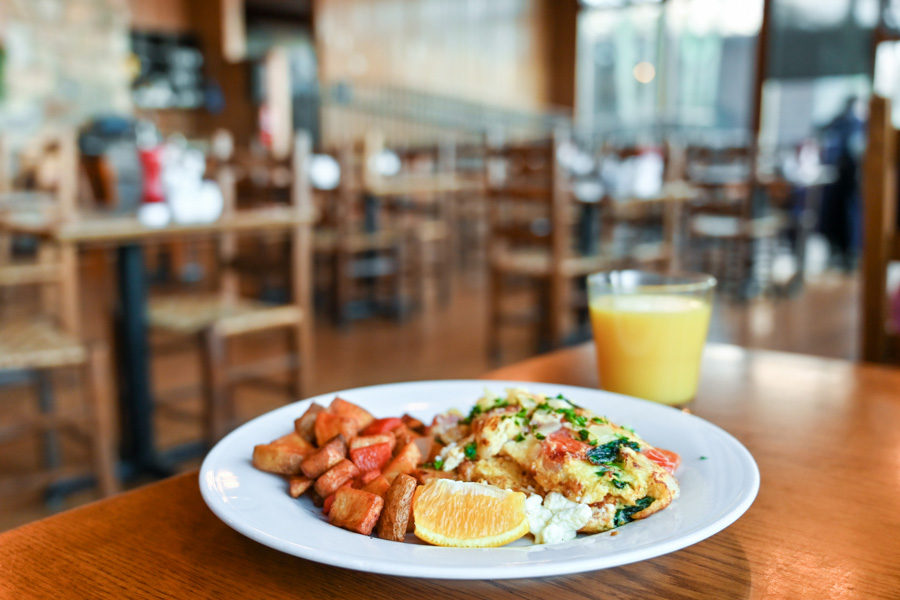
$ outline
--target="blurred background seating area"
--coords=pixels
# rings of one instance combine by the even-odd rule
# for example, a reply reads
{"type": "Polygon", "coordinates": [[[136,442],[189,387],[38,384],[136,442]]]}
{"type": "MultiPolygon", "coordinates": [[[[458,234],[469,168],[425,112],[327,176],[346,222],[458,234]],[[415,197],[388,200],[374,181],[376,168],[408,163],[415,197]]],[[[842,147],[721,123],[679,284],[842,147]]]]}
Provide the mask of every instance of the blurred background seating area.
{"type": "Polygon", "coordinates": [[[599,269],[626,268],[709,272],[720,281],[709,339],[747,346],[887,363],[900,361],[900,255],[896,127],[900,126],[900,5],[890,0],[45,0],[0,0],[0,469],[40,483],[38,491],[0,487],[0,529],[192,466],[229,429],[277,406],[316,393],[402,380],[474,377],[488,368],[589,339],[584,276],[599,269]],[[73,436],[62,411],[76,411],[89,426],[73,436]],[[21,333],[39,312],[45,337],[21,333]]]}

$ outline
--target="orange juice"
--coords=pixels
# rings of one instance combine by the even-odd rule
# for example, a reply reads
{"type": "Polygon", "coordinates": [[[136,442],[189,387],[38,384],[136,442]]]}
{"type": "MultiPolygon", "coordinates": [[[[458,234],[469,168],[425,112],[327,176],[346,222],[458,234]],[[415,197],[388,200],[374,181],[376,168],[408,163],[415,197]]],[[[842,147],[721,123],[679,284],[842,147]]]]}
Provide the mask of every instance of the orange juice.
{"type": "Polygon", "coordinates": [[[701,355],[707,333],[711,310],[710,305],[706,300],[688,296],[641,294],[604,295],[591,300],[590,309],[593,332],[596,346],[600,383],[603,389],[672,405],[685,404],[694,398],[697,388],[701,355]]]}

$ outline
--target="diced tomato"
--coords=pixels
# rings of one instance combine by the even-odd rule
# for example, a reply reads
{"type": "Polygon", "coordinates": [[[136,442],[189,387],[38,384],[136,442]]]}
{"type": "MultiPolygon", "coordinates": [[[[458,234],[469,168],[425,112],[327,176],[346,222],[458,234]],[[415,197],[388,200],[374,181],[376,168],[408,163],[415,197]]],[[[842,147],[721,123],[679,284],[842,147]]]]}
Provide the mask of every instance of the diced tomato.
{"type": "Polygon", "coordinates": [[[374,435],[386,433],[391,431],[402,425],[403,421],[399,418],[393,417],[376,419],[366,427],[361,433],[363,435],[374,435]]]}
{"type": "Polygon", "coordinates": [[[572,455],[583,458],[586,456],[587,449],[590,447],[587,443],[574,439],[565,428],[548,435],[542,443],[543,452],[549,459],[561,461],[567,456],[572,455]]]}
{"type": "Polygon", "coordinates": [[[674,473],[680,464],[681,460],[678,454],[674,452],[657,448],[646,447],[641,451],[646,457],[671,473],[674,473]]]}
{"type": "Polygon", "coordinates": [[[350,450],[350,456],[351,460],[357,467],[363,473],[374,470],[382,470],[391,459],[392,453],[391,445],[385,442],[350,450]]]}

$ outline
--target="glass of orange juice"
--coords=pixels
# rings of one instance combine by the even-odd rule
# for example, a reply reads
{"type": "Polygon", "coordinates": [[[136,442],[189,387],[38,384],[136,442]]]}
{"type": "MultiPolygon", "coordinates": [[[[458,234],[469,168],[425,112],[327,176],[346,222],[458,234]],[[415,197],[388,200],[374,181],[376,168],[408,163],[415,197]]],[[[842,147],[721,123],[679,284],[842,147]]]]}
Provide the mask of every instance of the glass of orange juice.
{"type": "Polygon", "coordinates": [[[682,406],[693,400],[697,389],[701,357],[710,321],[712,296],[716,283],[712,276],[701,274],[668,274],[631,270],[592,273],[587,280],[590,315],[595,343],[601,388],[669,405],[682,406]]]}

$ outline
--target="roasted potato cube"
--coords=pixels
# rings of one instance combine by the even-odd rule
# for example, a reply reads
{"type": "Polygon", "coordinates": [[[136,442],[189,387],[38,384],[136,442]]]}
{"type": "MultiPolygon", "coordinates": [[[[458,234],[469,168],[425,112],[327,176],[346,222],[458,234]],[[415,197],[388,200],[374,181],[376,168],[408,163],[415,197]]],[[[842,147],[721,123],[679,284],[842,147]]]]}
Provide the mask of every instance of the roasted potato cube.
{"type": "Polygon", "coordinates": [[[426,426],[423,422],[416,418],[408,414],[404,414],[401,418],[402,422],[408,426],[412,430],[418,434],[424,435],[426,426]]]}
{"type": "Polygon", "coordinates": [[[357,422],[352,418],[338,415],[323,411],[317,414],[314,427],[316,442],[320,447],[338,435],[342,435],[345,440],[349,440],[356,436],[358,428],[357,422]]]}
{"type": "Polygon", "coordinates": [[[294,421],[295,431],[306,440],[311,443],[316,443],[315,428],[316,416],[321,412],[325,410],[322,406],[316,403],[312,403],[302,416],[298,418],[294,421]]]}
{"type": "Polygon", "coordinates": [[[413,473],[419,484],[423,485],[434,479],[457,479],[456,473],[429,468],[420,467],[413,473]]]}
{"type": "Polygon", "coordinates": [[[402,448],[420,436],[413,431],[407,426],[404,424],[395,429],[391,432],[394,436],[396,440],[397,448],[402,448]]]}
{"type": "Polygon", "coordinates": [[[335,498],[329,512],[329,521],[337,526],[366,535],[370,535],[378,520],[385,501],[379,496],[362,490],[348,488],[341,488],[335,492],[335,498]]]}
{"type": "Polygon", "coordinates": [[[357,431],[365,428],[374,421],[374,416],[364,409],[354,404],[337,397],[336,396],[329,407],[329,412],[344,417],[352,418],[357,424],[357,431]]]}
{"type": "Polygon", "coordinates": [[[384,506],[378,524],[378,534],[380,538],[400,542],[404,540],[407,530],[413,498],[418,483],[412,476],[401,474],[396,477],[385,495],[384,506]]]}
{"type": "Polygon", "coordinates": [[[282,475],[293,475],[300,472],[302,460],[314,451],[314,447],[297,434],[293,432],[266,444],[254,446],[252,461],[253,466],[261,470],[282,475]]]}
{"type": "Polygon", "coordinates": [[[315,452],[306,456],[300,466],[301,470],[305,476],[311,479],[315,479],[347,457],[347,447],[343,437],[339,436],[332,440],[315,452]]]}
{"type": "Polygon", "coordinates": [[[388,443],[393,451],[396,441],[395,437],[388,433],[385,434],[358,436],[349,441],[349,447],[351,450],[382,443],[388,443]]]}
{"type": "Polygon", "coordinates": [[[418,448],[415,443],[411,442],[405,445],[383,471],[384,478],[391,484],[398,474],[412,474],[415,470],[420,461],[421,456],[418,448]]]}
{"type": "Polygon", "coordinates": [[[384,477],[383,475],[379,475],[368,483],[364,485],[361,489],[370,493],[383,497],[391,485],[384,477]]]}
{"type": "Polygon", "coordinates": [[[360,474],[359,469],[350,460],[344,459],[319,477],[318,477],[314,485],[315,490],[323,497],[326,497],[333,493],[340,487],[360,474]]]}
{"type": "Polygon", "coordinates": [[[297,498],[307,491],[313,484],[313,480],[303,475],[294,475],[289,477],[288,484],[289,482],[289,493],[293,498],[297,498]]]}
{"type": "Polygon", "coordinates": [[[361,488],[369,483],[375,479],[381,476],[381,470],[371,470],[362,473],[358,478],[359,485],[353,487],[361,488]]]}

